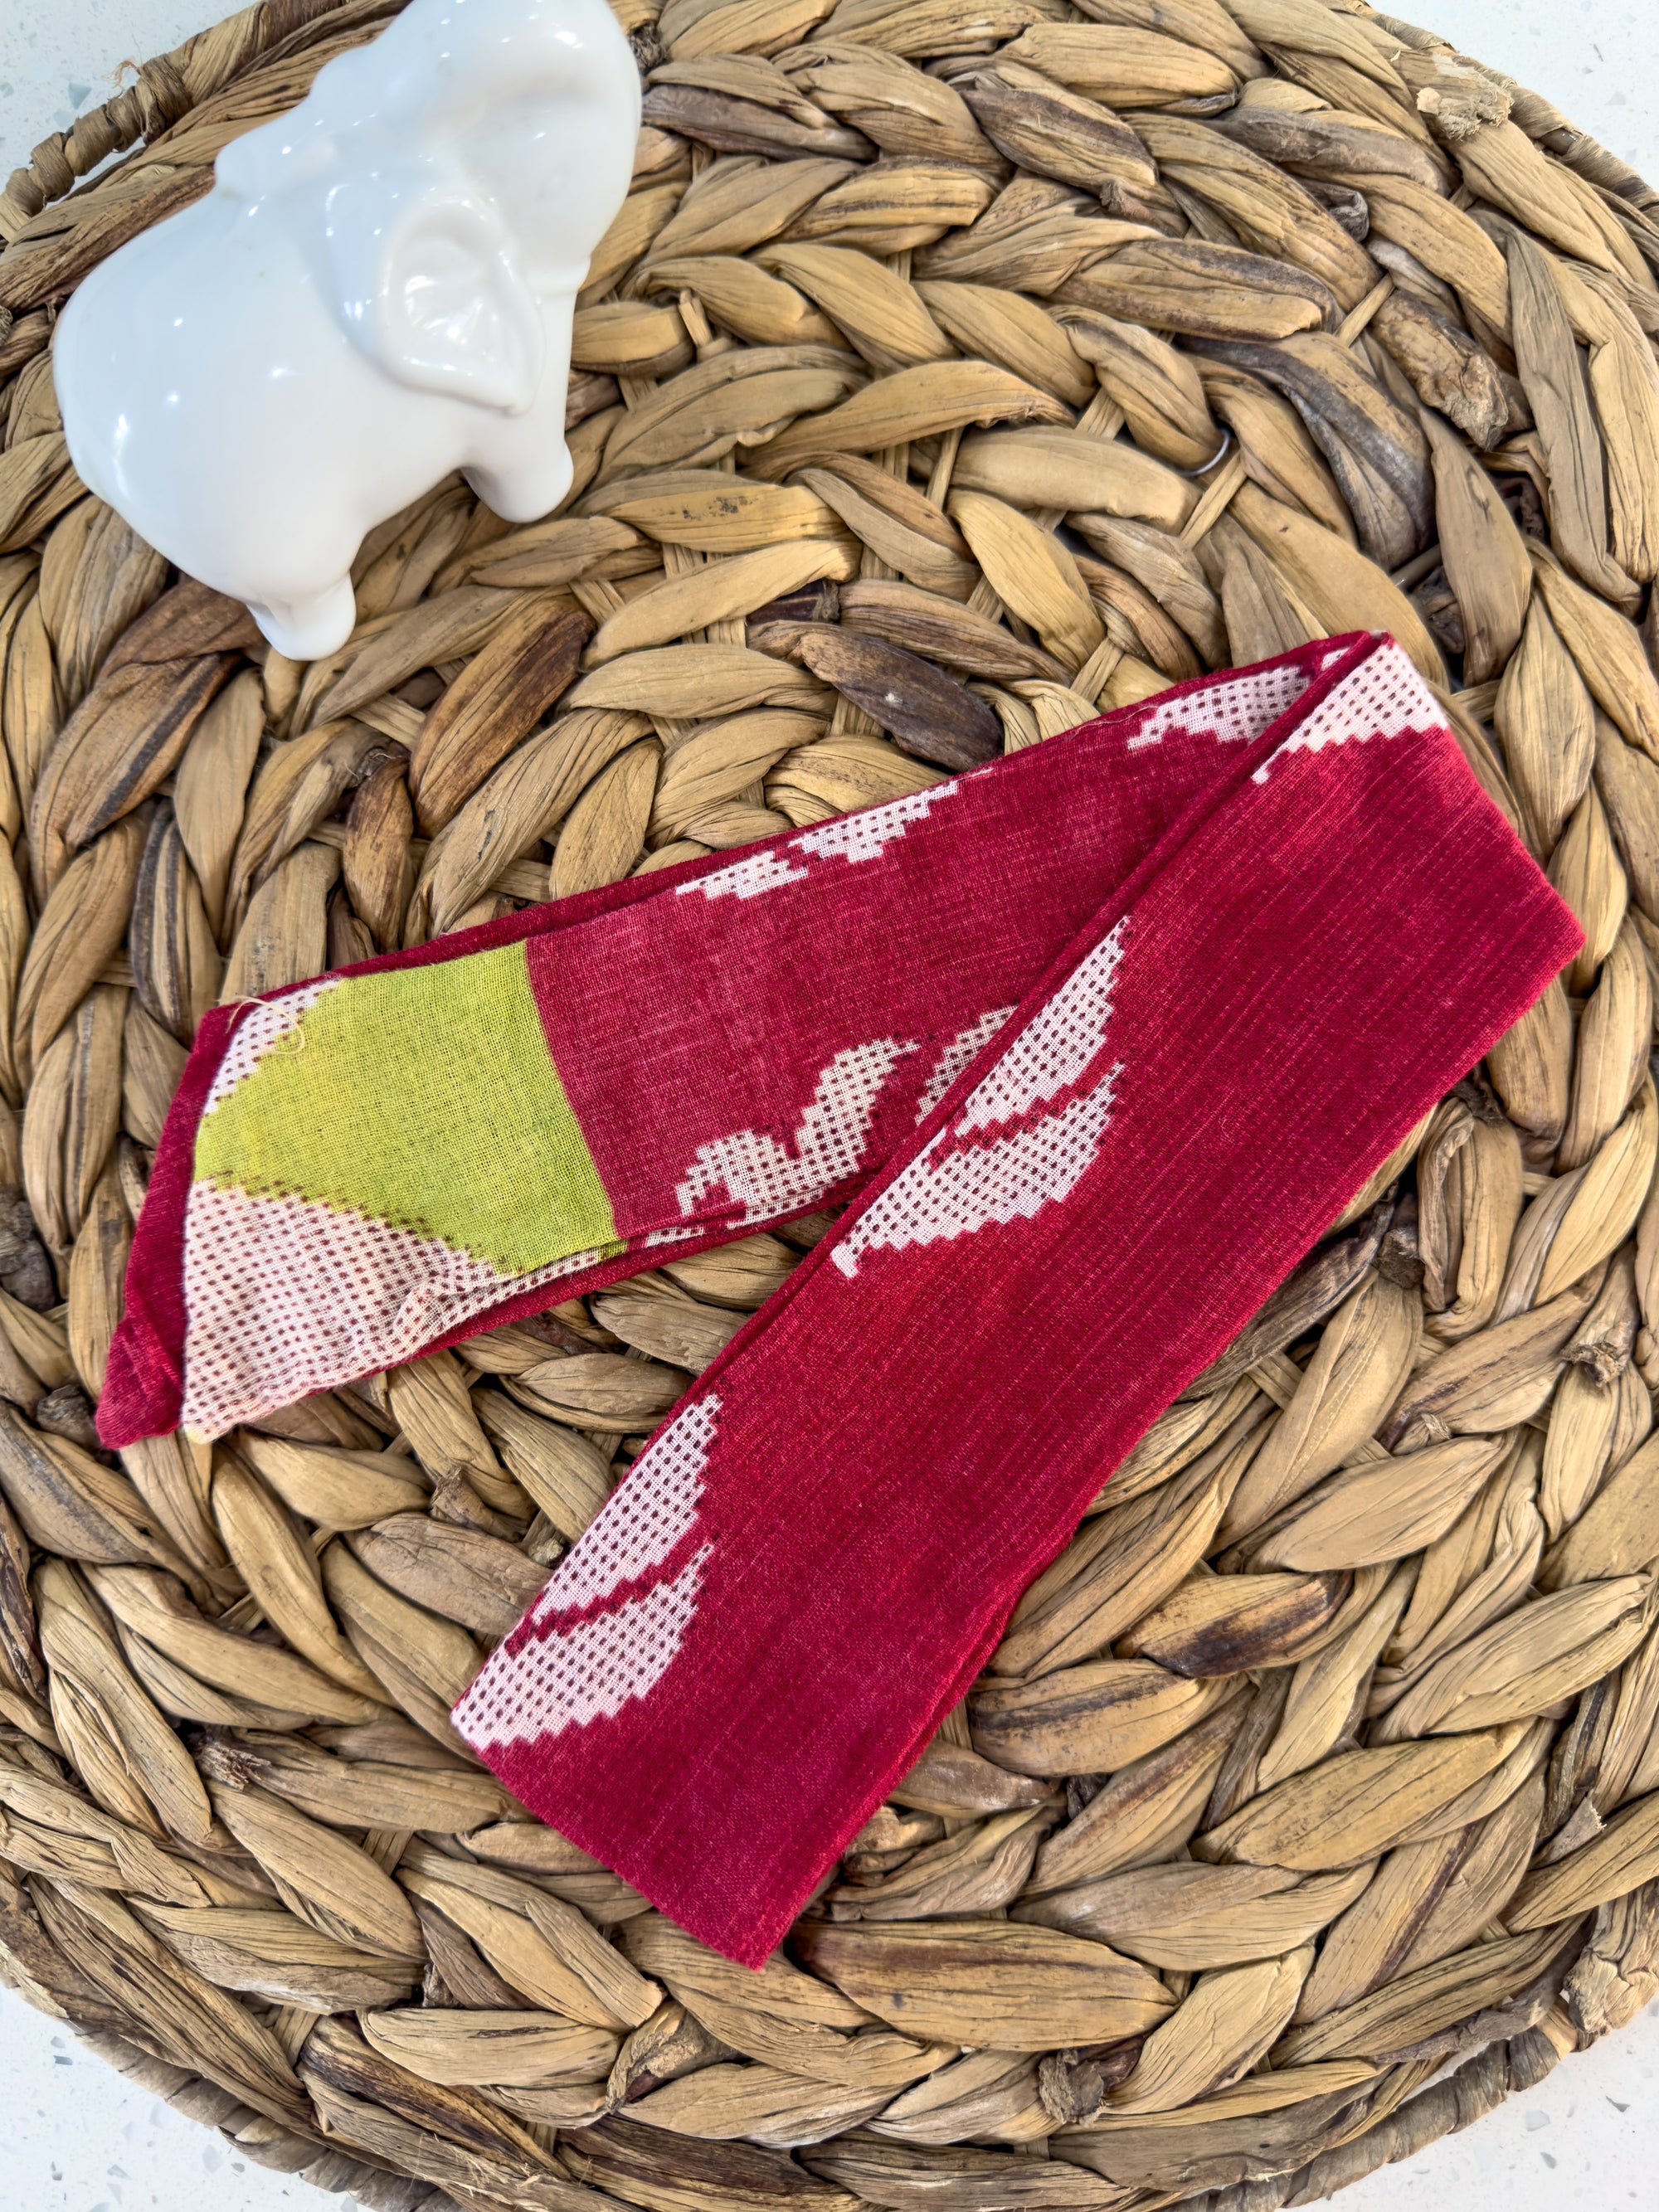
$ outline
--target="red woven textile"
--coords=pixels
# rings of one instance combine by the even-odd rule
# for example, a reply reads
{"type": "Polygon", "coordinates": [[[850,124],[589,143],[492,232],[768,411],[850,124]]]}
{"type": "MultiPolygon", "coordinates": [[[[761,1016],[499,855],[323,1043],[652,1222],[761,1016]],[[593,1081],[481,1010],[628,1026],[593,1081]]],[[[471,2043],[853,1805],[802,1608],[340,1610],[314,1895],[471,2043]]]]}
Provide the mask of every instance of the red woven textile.
{"type": "Polygon", "coordinates": [[[713,1948],[756,1965],[984,1663],[1020,1590],[1057,1554],[1096,1490],[1161,1410],[1213,1356],[1430,1105],[1508,1027],[1577,947],[1578,927],[1476,783],[1426,690],[1391,640],[1340,640],[1226,684],[1188,687],[963,783],[859,878],[781,880],[757,897],[744,997],[757,1012],[770,1127],[806,1101],[836,1030],[793,965],[827,931],[855,972],[839,1018],[902,1048],[913,1033],[909,941],[896,931],[872,977],[864,939],[882,877],[927,870],[931,831],[954,842],[953,916],[967,961],[979,941],[1030,949],[1021,927],[1056,843],[1067,854],[1042,964],[1018,980],[1018,1004],[940,1095],[946,1060],[902,1103],[913,1124],[833,1231],[702,1377],[456,1710],[460,1728],[517,1796],[713,1948]],[[1043,787],[987,866],[969,797],[1025,776],[1043,787]],[[1091,828],[1084,859],[1068,842],[1074,808],[1091,828]]]}
{"type": "MultiPolygon", "coordinates": [[[[1014,1603],[1150,1422],[1224,1345],[1437,1097],[1480,1058],[1578,947],[1578,927],[1473,777],[1433,699],[1392,640],[1356,635],[1194,684],[889,805],[545,908],[208,1018],[158,1151],[99,1419],[115,1445],[188,1421],[208,1432],[640,1269],[843,1199],[849,1210],[684,1400],[456,1710],[458,1725],[520,1798],[711,1946],[756,1964],[981,1668],[1014,1603]],[[475,1006],[513,951],[514,1082],[556,1088],[561,1165],[509,1185],[531,1214],[563,1176],[588,1194],[526,1258],[513,1203],[483,1223],[484,1255],[439,1217],[451,1198],[442,1140],[371,1207],[372,1160],[337,1157],[282,1117],[283,1085],[377,1079],[374,1023],[408,991],[440,1120],[475,1006]]],[[[479,1135],[454,1107],[455,1155],[479,1135]]]]}
{"type": "MultiPolygon", "coordinates": [[[[1350,638],[1199,684],[883,807],[541,908],[206,1016],[158,1148],[98,1413],[103,1441],[117,1447],[180,1423],[204,1435],[651,1265],[671,1243],[678,1256],[841,1197],[866,1182],[973,1050],[1239,748],[1358,642],[1350,638]],[[477,1152],[481,1115],[459,1079],[502,1039],[506,1019],[468,1020],[485,976],[510,953],[522,977],[515,1027],[540,1027],[536,1049],[554,1069],[611,1218],[593,1234],[540,1243],[520,1270],[479,1267],[478,1239],[445,1238],[444,1200],[464,1153],[477,1152]],[[411,1076],[451,1095],[447,1124],[428,1131],[397,1207],[366,1187],[405,1130],[411,1076]],[[219,1124],[274,1085],[262,1146],[225,1158],[219,1124]],[[302,1171],[308,1120],[345,1133],[326,1176],[302,1171]],[[423,1040],[419,1067],[386,1068],[386,1048],[410,1034],[423,1040]],[[1199,733],[1193,743],[1153,741],[1170,713],[1199,733]],[[331,1039],[312,1032],[331,1012],[331,1039]]],[[[485,1109],[489,1167],[507,1227],[562,1180],[556,1131],[504,1126],[512,1107],[485,1109]]]]}

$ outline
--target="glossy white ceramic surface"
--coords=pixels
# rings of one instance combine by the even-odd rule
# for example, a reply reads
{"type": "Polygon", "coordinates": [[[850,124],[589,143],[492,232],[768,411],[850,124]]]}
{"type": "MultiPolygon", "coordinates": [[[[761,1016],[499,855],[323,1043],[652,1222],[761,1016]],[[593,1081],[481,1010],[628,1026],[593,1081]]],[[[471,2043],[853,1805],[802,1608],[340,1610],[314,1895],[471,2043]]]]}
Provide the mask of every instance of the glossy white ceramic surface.
{"type": "Polygon", "coordinates": [[[571,480],[562,426],[574,305],[592,250],[627,195],[641,97],[635,61],[605,0],[415,0],[371,45],[329,63],[302,106],[227,145],[206,198],[119,249],[81,284],[63,315],[54,343],[57,386],[70,454],[84,482],[188,574],[246,602],[273,645],[295,659],[315,659],[345,642],[356,617],[349,569],[364,533],[457,468],[504,519],[529,521],[554,508],[571,480]]]}

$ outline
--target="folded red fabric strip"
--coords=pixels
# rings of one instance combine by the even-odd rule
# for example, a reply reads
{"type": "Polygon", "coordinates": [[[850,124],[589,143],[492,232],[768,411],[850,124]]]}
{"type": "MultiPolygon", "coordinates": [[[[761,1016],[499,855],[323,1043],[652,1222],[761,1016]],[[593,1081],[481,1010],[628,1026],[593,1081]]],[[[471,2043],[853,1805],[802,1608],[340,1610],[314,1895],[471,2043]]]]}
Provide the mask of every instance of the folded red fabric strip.
{"type": "MultiPolygon", "coordinates": [[[[1089,756],[1088,805],[1098,823],[1087,918],[812,1255],[704,1375],[456,1710],[459,1727],[516,1794],[713,1947],[757,1965],[989,1655],[1017,1595],[1063,1545],[1098,1486],[1172,1396],[1211,1358],[1435,1098],[1509,1025],[1577,947],[1577,927],[1478,787],[1425,689],[1393,642],[1370,639],[1257,676],[1230,704],[1262,734],[1235,737],[1203,690],[1117,717],[1057,747],[1089,756]],[[1273,720],[1271,684],[1292,668],[1312,682],[1273,720]]],[[[1024,896],[1024,864],[991,877],[962,854],[966,923],[989,933],[1024,896]]],[[[781,964],[760,975],[772,1051],[795,1060],[781,964]]],[[[1054,832],[1042,817],[1029,824],[1033,854],[1054,832]]]]}
{"type": "Polygon", "coordinates": [[[1438,1096],[1508,1027],[1577,947],[1577,927],[1474,780],[1432,697],[1391,640],[1355,636],[1194,684],[888,806],[530,914],[209,1018],[158,1152],[100,1421],[116,1443],[186,1420],[208,1431],[654,1262],[848,1196],[842,1220],[700,1380],[456,1710],[458,1724],[519,1796],[712,1946],[757,1963],[985,1660],[1018,1594],[1057,1552],[1103,1480],[1438,1096]]]}
{"type": "Polygon", "coordinates": [[[184,1424],[204,1435],[647,1266],[671,1243],[678,1255],[850,1194],[869,1178],[1131,866],[1212,783],[1221,766],[1356,643],[1348,639],[1209,680],[953,780],[916,768],[921,789],[896,801],[728,854],[619,884],[208,1014],[159,1146],[100,1409],[100,1433],[113,1445],[184,1424]],[[1158,742],[1158,714],[1176,711],[1200,735],[1189,744],[1158,742]]]}

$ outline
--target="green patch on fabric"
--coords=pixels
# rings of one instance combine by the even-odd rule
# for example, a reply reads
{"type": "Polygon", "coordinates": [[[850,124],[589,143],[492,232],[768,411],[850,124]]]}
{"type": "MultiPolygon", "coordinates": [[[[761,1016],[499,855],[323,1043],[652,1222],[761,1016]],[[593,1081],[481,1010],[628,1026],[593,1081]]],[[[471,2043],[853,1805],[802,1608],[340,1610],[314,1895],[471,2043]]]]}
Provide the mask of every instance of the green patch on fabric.
{"type": "Polygon", "coordinates": [[[418,1236],[437,1238],[510,1276],[617,1242],[612,1209],[549,1051],[529,982],[524,948],[515,945],[459,960],[350,979],[326,990],[200,1125],[195,1149],[196,1177],[254,1196],[295,1197],[368,1215],[418,1236]]]}

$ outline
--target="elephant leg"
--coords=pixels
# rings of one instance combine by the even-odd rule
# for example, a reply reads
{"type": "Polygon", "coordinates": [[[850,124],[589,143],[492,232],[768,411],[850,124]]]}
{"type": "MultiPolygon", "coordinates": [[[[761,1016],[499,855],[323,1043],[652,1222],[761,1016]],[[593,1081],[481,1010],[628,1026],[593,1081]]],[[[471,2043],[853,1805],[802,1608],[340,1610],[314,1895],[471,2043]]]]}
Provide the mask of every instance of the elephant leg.
{"type": "Polygon", "coordinates": [[[322,658],[347,642],[356,624],[356,599],[349,574],[319,592],[294,599],[261,603],[248,601],[249,609],[259,628],[275,648],[289,659],[304,661],[322,658]]]}
{"type": "Polygon", "coordinates": [[[509,457],[471,465],[464,471],[470,486],[492,511],[505,520],[516,523],[532,522],[550,514],[568,492],[574,471],[561,430],[554,431],[509,457]]]}

